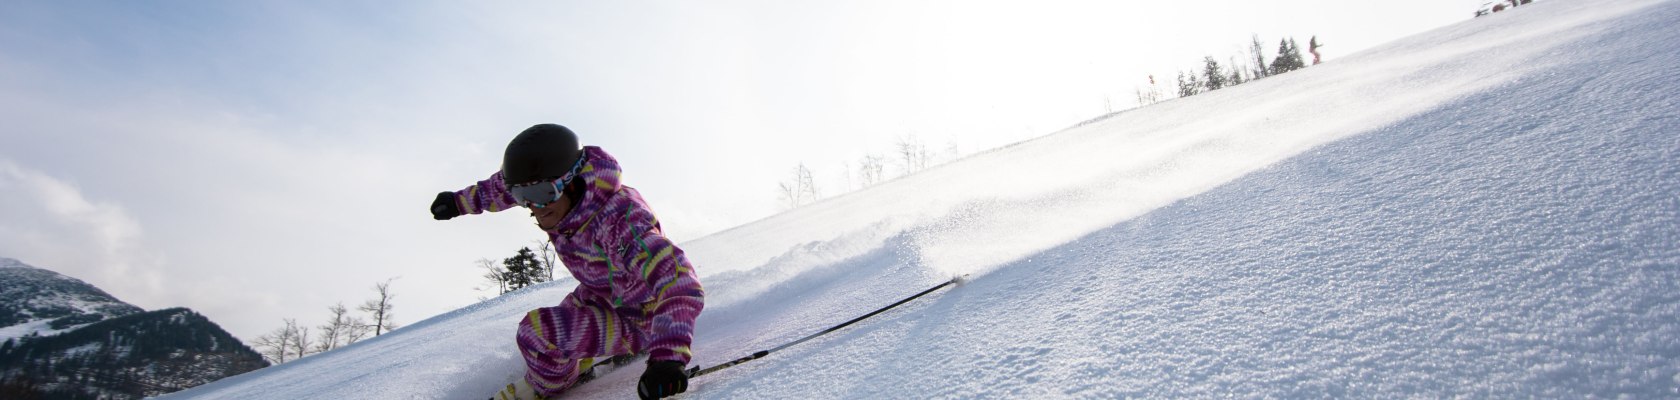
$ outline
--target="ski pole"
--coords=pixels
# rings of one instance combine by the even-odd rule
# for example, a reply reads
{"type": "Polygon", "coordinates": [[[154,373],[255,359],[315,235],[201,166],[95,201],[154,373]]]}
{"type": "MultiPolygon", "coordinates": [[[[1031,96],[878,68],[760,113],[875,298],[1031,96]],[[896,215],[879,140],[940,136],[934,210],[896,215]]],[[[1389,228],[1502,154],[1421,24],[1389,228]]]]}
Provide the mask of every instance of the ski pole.
{"type": "Polygon", "coordinates": [[[702,369],[697,366],[688,370],[688,377],[692,378],[704,375],[764,357],[771,353],[802,343],[825,334],[830,333],[908,302],[942,288],[959,283],[967,274],[952,279],[864,315],[834,326],[792,342],[781,345],[768,350],[763,350],[755,352],[750,355],[725,363],[702,369]]]}

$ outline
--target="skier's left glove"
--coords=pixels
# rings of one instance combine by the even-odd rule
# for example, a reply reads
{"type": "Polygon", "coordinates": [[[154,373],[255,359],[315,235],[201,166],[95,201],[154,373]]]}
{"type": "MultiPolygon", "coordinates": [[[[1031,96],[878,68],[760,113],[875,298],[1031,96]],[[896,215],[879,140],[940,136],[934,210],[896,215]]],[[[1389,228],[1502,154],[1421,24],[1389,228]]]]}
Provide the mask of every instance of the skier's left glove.
{"type": "Polygon", "coordinates": [[[683,363],[676,361],[650,361],[646,370],[639,380],[638,393],[641,399],[650,400],[673,396],[686,391],[688,385],[687,376],[683,363]]]}
{"type": "Polygon", "coordinates": [[[456,196],[453,192],[440,192],[431,206],[431,211],[435,220],[446,220],[462,215],[456,196]]]}

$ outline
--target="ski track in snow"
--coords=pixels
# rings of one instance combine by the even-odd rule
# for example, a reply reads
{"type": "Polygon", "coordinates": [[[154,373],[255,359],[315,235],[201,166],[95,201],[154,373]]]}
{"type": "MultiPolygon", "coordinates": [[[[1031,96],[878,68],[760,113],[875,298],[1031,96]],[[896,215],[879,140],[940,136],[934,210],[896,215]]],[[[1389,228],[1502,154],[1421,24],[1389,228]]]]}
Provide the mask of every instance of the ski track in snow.
{"type": "MultiPolygon", "coordinates": [[[[709,302],[697,328],[696,363],[707,367],[802,337],[966,272],[971,280],[827,336],[693,381],[687,398],[993,398],[1420,397],[1680,397],[1680,138],[1680,76],[1669,71],[1680,62],[1680,3],[1666,0],[1547,1],[1443,28],[1327,64],[1227,89],[1116,114],[1054,135],[1000,149],[682,245],[702,271],[709,302]]],[[[573,284],[556,281],[453,312],[341,350],[217,382],[180,395],[211,398],[484,398],[523,371],[512,341],[515,321],[528,309],[557,302],[573,284]]],[[[581,387],[564,398],[632,398],[640,368],[622,368],[581,387]]]]}

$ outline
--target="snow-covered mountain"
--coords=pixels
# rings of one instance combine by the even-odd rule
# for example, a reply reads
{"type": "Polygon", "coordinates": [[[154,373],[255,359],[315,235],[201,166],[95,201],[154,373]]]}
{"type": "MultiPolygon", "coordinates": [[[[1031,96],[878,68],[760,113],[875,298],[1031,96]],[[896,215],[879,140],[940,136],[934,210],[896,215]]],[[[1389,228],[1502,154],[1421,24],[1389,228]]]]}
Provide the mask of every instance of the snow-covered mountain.
{"type": "Polygon", "coordinates": [[[106,319],[143,312],[141,308],[120,301],[94,286],[74,278],[31,266],[10,258],[0,258],[0,282],[5,283],[0,289],[0,342],[33,335],[48,336],[64,332],[106,319]]]}
{"type": "MultiPolygon", "coordinates": [[[[1500,398],[1676,397],[1680,395],[1680,78],[1680,2],[1661,0],[1553,0],[1455,24],[1312,68],[1113,115],[683,244],[700,272],[709,296],[696,330],[696,364],[710,366],[797,339],[962,273],[969,281],[820,338],[693,381],[686,398],[1158,398],[1258,397],[1309,398],[1493,397],[1500,398]]],[[[572,288],[556,281],[464,308],[352,346],[177,393],[183,398],[483,398],[520,375],[523,367],[513,344],[515,323],[529,309],[556,303],[572,288]]],[[[565,398],[632,398],[640,368],[620,368],[576,389],[565,398]]]]}
{"type": "Polygon", "coordinates": [[[148,312],[123,302],[82,281],[7,258],[0,258],[0,316],[6,317],[5,337],[0,337],[0,398],[132,399],[172,392],[268,366],[261,356],[202,315],[185,308],[176,308],[148,312]]]}

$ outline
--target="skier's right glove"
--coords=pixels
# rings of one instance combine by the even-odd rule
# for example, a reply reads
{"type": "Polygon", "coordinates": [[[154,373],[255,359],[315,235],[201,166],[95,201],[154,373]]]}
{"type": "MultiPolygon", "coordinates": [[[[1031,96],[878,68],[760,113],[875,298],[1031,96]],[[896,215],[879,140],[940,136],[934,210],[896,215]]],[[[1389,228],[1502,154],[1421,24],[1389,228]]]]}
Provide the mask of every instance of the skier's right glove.
{"type": "Polygon", "coordinates": [[[447,220],[461,215],[459,204],[455,195],[453,192],[440,192],[436,198],[430,209],[433,215],[435,220],[447,220]]]}
{"type": "Polygon", "coordinates": [[[641,377],[638,386],[638,393],[641,399],[650,400],[673,396],[686,391],[688,384],[688,377],[682,362],[674,361],[652,361],[647,364],[647,369],[641,377]]]}

